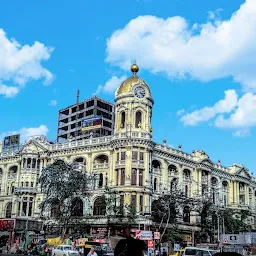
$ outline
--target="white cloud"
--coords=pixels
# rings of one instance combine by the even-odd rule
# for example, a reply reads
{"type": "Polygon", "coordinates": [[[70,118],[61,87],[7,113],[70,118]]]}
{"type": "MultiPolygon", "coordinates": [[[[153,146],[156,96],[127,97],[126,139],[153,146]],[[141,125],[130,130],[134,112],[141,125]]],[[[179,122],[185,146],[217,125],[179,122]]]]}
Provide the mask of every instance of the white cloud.
{"type": "Polygon", "coordinates": [[[250,130],[247,128],[239,130],[238,130],[234,132],[233,131],[233,136],[238,137],[245,137],[250,136],[250,130]]]}
{"type": "Polygon", "coordinates": [[[53,49],[48,47],[41,43],[36,41],[33,45],[21,45],[14,39],[9,39],[3,29],[0,29],[0,84],[7,84],[7,85],[1,85],[1,94],[7,97],[14,97],[19,91],[23,87],[31,80],[36,80],[43,79],[45,84],[51,83],[53,76],[51,72],[42,66],[42,61],[47,61],[50,57],[53,49]],[[17,87],[8,86],[8,83],[11,83],[17,87]]]}
{"type": "Polygon", "coordinates": [[[11,98],[16,96],[19,92],[19,88],[17,87],[11,86],[7,86],[3,84],[1,85],[0,83],[0,95],[2,95],[6,97],[7,98],[11,98]]]}
{"type": "Polygon", "coordinates": [[[103,85],[99,85],[95,93],[96,95],[102,92],[110,93],[114,93],[115,91],[122,82],[128,77],[124,76],[121,76],[119,79],[117,76],[113,76],[103,85]]]}
{"type": "Polygon", "coordinates": [[[214,123],[215,127],[226,129],[230,129],[235,130],[232,135],[239,137],[244,137],[250,135],[250,128],[256,126],[256,95],[250,92],[243,94],[239,99],[237,93],[233,90],[226,90],[225,93],[225,99],[221,100],[216,103],[211,107],[205,107],[201,109],[183,115],[180,120],[186,125],[196,125],[202,122],[208,121],[215,118],[214,123]]]}
{"type": "Polygon", "coordinates": [[[57,104],[57,100],[51,100],[49,104],[51,106],[56,106],[57,104]]]}
{"type": "Polygon", "coordinates": [[[207,121],[215,117],[216,115],[224,113],[230,113],[236,106],[238,101],[238,97],[235,91],[236,90],[229,90],[225,91],[225,98],[219,101],[212,106],[210,107],[208,106],[198,110],[196,110],[191,113],[185,114],[181,117],[181,121],[186,125],[197,125],[198,123],[207,121]]]}
{"type": "Polygon", "coordinates": [[[238,128],[236,129],[247,128],[252,127],[256,125],[256,94],[250,93],[246,93],[238,100],[237,105],[232,114],[228,117],[221,115],[218,116],[215,121],[215,126],[221,128],[238,128]]]}
{"type": "Polygon", "coordinates": [[[0,134],[0,138],[1,142],[4,138],[4,137],[16,134],[20,134],[20,138],[21,142],[22,143],[28,139],[29,137],[33,136],[42,135],[46,136],[49,130],[46,125],[39,125],[41,126],[28,128],[24,127],[20,129],[21,130],[5,132],[0,134]]]}
{"type": "Polygon", "coordinates": [[[256,62],[256,43],[256,0],[248,0],[227,20],[214,20],[216,14],[210,13],[213,20],[209,20],[203,24],[193,24],[189,25],[185,18],[179,16],[171,17],[164,19],[153,16],[140,16],[130,21],[125,27],[114,32],[107,42],[107,56],[106,61],[125,69],[129,68],[131,61],[131,57],[136,56],[136,59],[143,69],[147,69],[152,72],[164,72],[170,77],[182,78],[189,77],[203,81],[208,81],[227,77],[231,77],[236,81],[240,82],[248,89],[256,88],[256,74],[255,70],[256,62]]]}

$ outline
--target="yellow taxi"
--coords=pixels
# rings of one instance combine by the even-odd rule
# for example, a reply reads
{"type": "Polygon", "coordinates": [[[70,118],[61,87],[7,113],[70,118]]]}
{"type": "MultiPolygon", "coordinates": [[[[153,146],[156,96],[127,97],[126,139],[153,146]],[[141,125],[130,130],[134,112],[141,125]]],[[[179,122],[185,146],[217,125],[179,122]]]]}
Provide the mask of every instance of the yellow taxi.
{"type": "Polygon", "coordinates": [[[184,253],[184,249],[181,249],[179,250],[173,254],[169,256],[183,256],[184,253]]]}

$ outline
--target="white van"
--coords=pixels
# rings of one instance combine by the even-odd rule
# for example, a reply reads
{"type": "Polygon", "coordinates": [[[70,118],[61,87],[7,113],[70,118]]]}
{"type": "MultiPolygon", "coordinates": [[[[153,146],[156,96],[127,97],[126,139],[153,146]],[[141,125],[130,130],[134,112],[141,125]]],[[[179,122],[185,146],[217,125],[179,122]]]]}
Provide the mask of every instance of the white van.
{"type": "Polygon", "coordinates": [[[183,256],[211,256],[221,251],[217,250],[213,250],[204,248],[190,247],[186,247],[184,251],[184,252],[183,256]]]}

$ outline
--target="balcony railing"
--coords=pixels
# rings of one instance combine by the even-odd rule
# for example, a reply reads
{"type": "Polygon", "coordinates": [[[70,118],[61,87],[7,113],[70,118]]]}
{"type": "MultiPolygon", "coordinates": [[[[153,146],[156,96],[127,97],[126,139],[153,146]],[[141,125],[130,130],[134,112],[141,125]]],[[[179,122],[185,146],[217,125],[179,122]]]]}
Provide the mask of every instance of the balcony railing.
{"type": "Polygon", "coordinates": [[[109,168],[109,163],[93,163],[93,169],[104,169],[109,168]]]}
{"type": "Polygon", "coordinates": [[[135,165],[144,165],[144,161],[142,160],[132,160],[132,164],[135,165]]]}
{"type": "Polygon", "coordinates": [[[152,168],[153,172],[157,173],[161,172],[161,168],[159,167],[154,167],[152,168]]]}
{"type": "Polygon", "coordinates": [[[183,182],[191,182],[192,181],[190,176],[183,176],[183,182]]]}
{"type": "Polygon", "coordinates": [[[66,149],[71,148],[82,146],[85,146],[97,144],[105,144],[109,143],[112,137],[110,136],[105,136],[107,137],[102,137],[89,139],[83,140],[73,141],[63,142],[65,143],[53,144],[52,146],[52,150],[66,149]]]}
{"type": "Polygon", "coordinates": [[[116,161],[116,166],[120,166],[118,165],[122,166],[125,165],[125,160],[118,160],[120,161],[116,161]]]}
{"type": "Polygon", "coordinates": [[[37,193],[37,189],[36,188],[28,187],[18,187],[14,188],[14,194],[26,193],[30,193],[33,194],[37,193]]]}
{"type": "Polygon", "coordinates": [[[239,189],[239,194],[241,195],[245,195],[245,190],[243,189],[239,189]]]}

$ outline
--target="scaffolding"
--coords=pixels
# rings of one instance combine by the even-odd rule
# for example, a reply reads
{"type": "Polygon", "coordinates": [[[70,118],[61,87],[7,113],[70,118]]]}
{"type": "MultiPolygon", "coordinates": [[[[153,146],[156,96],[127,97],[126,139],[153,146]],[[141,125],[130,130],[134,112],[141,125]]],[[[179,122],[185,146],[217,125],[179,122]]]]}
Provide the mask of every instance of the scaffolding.
{"type": "Polygon", "coordinates": [[[89,137],[95,137],[108,136],[112,135],[114,130],[115,110],[115,106],[111,103],[100,98],[96,96],[85,100],[81,102],[79,100],[80,96],[80,92],[78,89],[77,93],[76,104],[70,106],[66,108],[59,110],[58,119],[57,142],[59,143],[64,142],[70,140],[78,140],[85,139],[89,137]],[[87,118],[95,117],[96,116],[102,116],[102,124],[100,128],[92,129],[86,131],[82,131],[82,121],[87,118]]]}

